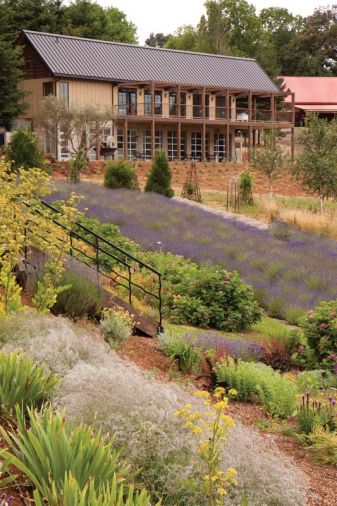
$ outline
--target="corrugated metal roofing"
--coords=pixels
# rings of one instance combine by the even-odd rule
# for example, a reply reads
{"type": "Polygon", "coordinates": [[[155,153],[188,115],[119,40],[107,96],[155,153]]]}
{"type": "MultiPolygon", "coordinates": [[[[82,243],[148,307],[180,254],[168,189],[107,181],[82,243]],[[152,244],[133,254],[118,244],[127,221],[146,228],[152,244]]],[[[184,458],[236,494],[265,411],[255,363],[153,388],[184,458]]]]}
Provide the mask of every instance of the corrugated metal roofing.
{"type": "MultiPolygon", "coordinates": [[[[337,77],[328,77],[286,76],[282,76],[286,87],[295,93],[295,104],[337,104],[337,77]]],[[[289,95],[286,100],[291,102],[291,98],[289,95]]]]}
{"type": "Polygon", "coordinates": [[[278,89],[256,61],[252,59],[205,54],[146,47],[134,45],[108,42],[82,38],[28,31],[24,31],[25,36],[40,55],[54,75],[59,76],[110,81],[156,81],[195,85],[216,86],[235,89],[249,89],[263,91],[278,91],[278,89]]]}

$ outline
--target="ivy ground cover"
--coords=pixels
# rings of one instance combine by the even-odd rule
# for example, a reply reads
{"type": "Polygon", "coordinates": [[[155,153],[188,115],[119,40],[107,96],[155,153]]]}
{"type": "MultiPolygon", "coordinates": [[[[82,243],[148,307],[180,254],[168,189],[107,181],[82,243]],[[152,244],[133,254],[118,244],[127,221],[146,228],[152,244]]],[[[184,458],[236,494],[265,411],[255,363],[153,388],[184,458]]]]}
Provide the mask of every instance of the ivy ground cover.
{"type": "MultiPolygon", "coordinates": [[[[192,259],[199,264],[206,263],[223,266],[229,270],[237,270],[248,284],[252,285],[258,299],[268,310],[271,315],[294,320],[301,312],[309,310],[322,300],[330,300],[336,298],[337,260],[337,242],[312,234],[293,230],[289,240],[278,239],[271,231],[263,230],[226,218],[211,213],[158,195],[124,190],[111,190],[92,183],[82,183],[74,189],[85,198],[82,203],[83,208],[89,208],[87,214],[102,221],[119,225],[121,232],[141,245],[143,250],[169,251],[175,254],[192,259]]],[[[63,199],[75,188],[68,183],[58,183],[58,191],[50,198],[54,200],[63,199]]]]}

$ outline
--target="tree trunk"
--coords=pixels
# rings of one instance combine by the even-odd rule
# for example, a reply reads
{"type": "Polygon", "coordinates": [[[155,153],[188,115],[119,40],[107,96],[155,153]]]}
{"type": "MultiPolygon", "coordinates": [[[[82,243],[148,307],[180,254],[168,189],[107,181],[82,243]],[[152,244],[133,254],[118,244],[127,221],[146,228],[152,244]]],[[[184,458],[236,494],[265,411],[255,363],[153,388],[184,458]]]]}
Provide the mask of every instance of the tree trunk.
{"type": "Polygon", "coordinates": [[[320,198],[320,211],[322,215],[324,211],[323,203],[324,199],[324,197],[321,193],[320,198]]]}

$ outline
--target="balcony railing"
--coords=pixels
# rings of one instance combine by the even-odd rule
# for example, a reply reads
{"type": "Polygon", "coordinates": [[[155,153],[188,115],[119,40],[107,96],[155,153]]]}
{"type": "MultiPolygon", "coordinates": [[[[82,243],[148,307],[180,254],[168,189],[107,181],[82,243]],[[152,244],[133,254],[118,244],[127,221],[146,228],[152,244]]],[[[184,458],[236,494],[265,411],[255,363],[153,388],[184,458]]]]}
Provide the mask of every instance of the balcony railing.
{"type": "MultiPolygon", "coordinates": [[[[250,121],[254,123],[270,123],[274,120],[275,122],[288,123],[292,123],[292,111],[288,110],[284,111],[273,111],[269,109],[252,109],[250,118],[248,108],[211,106],[205,106],[205,120],[223,121],[227,120],[235,123],[239,122],[246,123],[250,121]]],[[[203,105],[180,104],[180,115],[178,104],[172,104],[162,103],[154,105],[154,116],[162,118],[179,118],[202,120],[204,116],[203,113],[203,105]]],[[[122,105],[113,106],[114,116],[125,117],[152,117],[152,108],[150,103],[138,103],[134,104],[122,105]]]]}

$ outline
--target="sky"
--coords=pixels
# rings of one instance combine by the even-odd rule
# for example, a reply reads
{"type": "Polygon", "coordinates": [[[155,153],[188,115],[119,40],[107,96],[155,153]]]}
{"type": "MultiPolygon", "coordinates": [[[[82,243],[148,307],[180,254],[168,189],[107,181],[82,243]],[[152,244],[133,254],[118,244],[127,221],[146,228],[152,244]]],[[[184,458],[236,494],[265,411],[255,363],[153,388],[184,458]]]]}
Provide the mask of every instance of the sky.
{"type": "MultiPolygon", "coordinates": [[[[187,24],[196,25],[204,11],[204,0],[97,0],[103,6],[113,5],[126,13],[129,20],[134,22],[138,29],[138,35],[139,43],[142,45],[151,32],[173,33],[178,27],[187,24]]],[[[256,6],[257,12],[263,8],[275,6],[284,7],[295,14],[300,14],[304,16],[311,14],[315,8],[321,5],[327,5],[330,1],[310,0],[247,0],[256,6]]]]}

